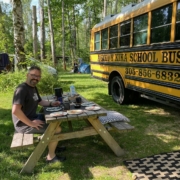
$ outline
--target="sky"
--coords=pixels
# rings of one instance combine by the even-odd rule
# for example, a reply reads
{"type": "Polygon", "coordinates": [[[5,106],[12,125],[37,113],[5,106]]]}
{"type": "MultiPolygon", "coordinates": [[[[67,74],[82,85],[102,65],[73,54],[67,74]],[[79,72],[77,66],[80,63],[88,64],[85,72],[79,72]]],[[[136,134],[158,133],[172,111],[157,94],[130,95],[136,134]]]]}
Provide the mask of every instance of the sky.
{"type": "Polygon", "coordinates": [[[10,3],[10,0],[0,0],[2,2],[6,3],[10,3]]]}
{"type": "MultiPolygon", "coordinates": [[[[39,0],[32,0],[32,5],[37,5],[38,1],[39,0]]],[[[10,0],[0,0],[0,2],[9,3],[10,3],[10,0]]]]}

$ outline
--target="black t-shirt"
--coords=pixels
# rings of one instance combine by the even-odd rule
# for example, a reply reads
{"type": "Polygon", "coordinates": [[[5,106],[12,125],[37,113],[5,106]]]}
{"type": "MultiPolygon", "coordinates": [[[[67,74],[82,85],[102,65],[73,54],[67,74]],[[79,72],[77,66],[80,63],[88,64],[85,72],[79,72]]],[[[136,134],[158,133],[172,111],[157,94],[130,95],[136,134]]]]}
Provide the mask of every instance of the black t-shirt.
{"type": "MultiPolygon", "coordinates": [[[[25,115],[31,120],[33,120],[36,115],[36,111],[38,106],[38,103],[42,100],[40,96],[36,87],[32,87],[25,83],[21,83],[16,89],[14,93],[13,102],[13,104],[21,104],[22,106],[22,108],[21,108],[25,115]]],[[[13,124],[14,122],[15,127],[21,125],[23,125],[22,121],[19,120],[16,116],[12,114],[13,124]]]]}

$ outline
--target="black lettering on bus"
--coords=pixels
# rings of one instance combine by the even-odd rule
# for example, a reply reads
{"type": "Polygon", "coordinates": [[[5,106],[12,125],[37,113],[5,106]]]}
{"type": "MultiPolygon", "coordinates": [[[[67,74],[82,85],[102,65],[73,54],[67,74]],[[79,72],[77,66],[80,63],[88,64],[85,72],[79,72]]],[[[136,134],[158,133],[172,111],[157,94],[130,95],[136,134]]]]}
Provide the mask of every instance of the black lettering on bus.
{"type": "Polygon", "coordinates": [[[108,55],[106,55],[106,61],[110,61],[111,59],[112,58],[108,55]]]}
{"type": "Polygon", "coordinates": [[[101,54],[99,57],[99,61],[103,61],[101,54]]]}
{"type": "Polygon", "coordinates": [[[151,52],[149,52],[148,55],[148,62],[152,62],[153,61],[153,57],[151,52]]]}
{"type": "Polygon", "coordinates": [[[180,51],[177,52],[177,57],[176,62],[179,63],[180,63],[180,51]]]}
{"type": "Polygon", "coordinates": [[[180,82],[180,73],[176,73],[174,74],[175,78],[174,81],[176,82],[180,82]]]}
{"type": "Polygon", "coordinates": [[[133,53],[130,53],[130,62],[133,62],[133,53]]]}
{"type": "Polygon", "coordinates": [[[101,59],[101,61],[104,61],[104,56],[102,54],[101,59]]]}
{"type": "Polygon", "coordinates": [[[104,56],[103,54],[101,60],[104,61],[106,60],[104,60],[104,56]]]}
{"type": "Polygon", "coordinates": [[[148,54],[144,53],[142,55],[142,61],[145,62],[147,61],[147,55],[148,54]]]}
{"type": "Polygon", "coordinates": [[[168,52],[162,52],[162,63],[167,63],[168,61],[168,52]]]}
{"type": "Polygon", "coordinates": [[[123,61],[123,54],[120,54],[119,60],[122,61],[123,61]]]}
{"type": "Polygon", "coordinates": [[[110,56],[106,55],[106,61],[109,61],[109,57],[110,56]]]}
{"type": "Polygon", "coordinates": [[[116,54],[114,55],[115,57],[115,61],[118,61],[118,56],[120,55],[116,54]]]}
{"type": "Polygon", "coordinates": [[[138,53],[138,62],[142,62],[142,55],[141,57],[142,53],[138,53]]]}
{"type": "Polygon", "coordinates": [[[153,52],[153,62],[158,62],[158,59],[156,59],[156,52],[153,52]]]}
{"type": "Polygon", "coordinates": [[[108,56],[104,55],[103,61],[107,61],[107,57],[108,56]]]}
{"type": "Polygon", "coordinates": [[[174,63],[175,62],[175,58],[176,52],[174,51],[169,51],[169,61],[170,63],[174,63]]]}
{"type": "Polygon", "coordinates": [[[133,61],[136,62],[137,62],[136,56],[137,58],[137,53],[134,53],[134,56],[133,61]]]}
{"type": "Polygon", "coordinates": [[[113,56],[115,55],[111,54],[110,53],[110,58],[112,62],[114,60],[113,56]]]}
{"type": "Polygon", "coordinates": [[[125,54],[124,59],[124,61],[128,62],[127,61],[127,54],[125,54]]]}

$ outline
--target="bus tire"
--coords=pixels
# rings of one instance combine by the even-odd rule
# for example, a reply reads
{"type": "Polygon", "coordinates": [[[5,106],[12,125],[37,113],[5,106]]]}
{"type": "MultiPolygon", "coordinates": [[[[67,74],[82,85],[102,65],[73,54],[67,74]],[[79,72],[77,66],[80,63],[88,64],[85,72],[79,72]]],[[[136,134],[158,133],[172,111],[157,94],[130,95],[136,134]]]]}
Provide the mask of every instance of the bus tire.
{"type": "Polygon", "coordinates": [[[110,87],[113,100],[117,103],[122,104],[127,103],[128,97],[128,91],[125,90],[123,82],[121,78],[117,76],[115,76],[112,80],[110,84],[110,87]]]}

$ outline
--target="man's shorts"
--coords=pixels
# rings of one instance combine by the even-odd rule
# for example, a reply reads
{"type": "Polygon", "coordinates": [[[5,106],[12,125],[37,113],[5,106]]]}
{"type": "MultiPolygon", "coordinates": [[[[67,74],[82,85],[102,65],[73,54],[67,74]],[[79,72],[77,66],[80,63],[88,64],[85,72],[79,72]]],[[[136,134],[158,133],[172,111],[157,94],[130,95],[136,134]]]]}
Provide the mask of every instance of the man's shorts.
{"type": "Polygon", "coordinates": [[[39,130],[33,127],[28,126],[23,124],[22,126],[16,126],[15,129],[17,133],[33,134],[43,134],[47,128],[48,126],[48,124],[46,124],[44,116],[44,114],[38,114],[31,120],[37,119],[35,120],[40,120],[44,122],[43,126],[42,124],[43,127],[39,127],[39,130]]]}

